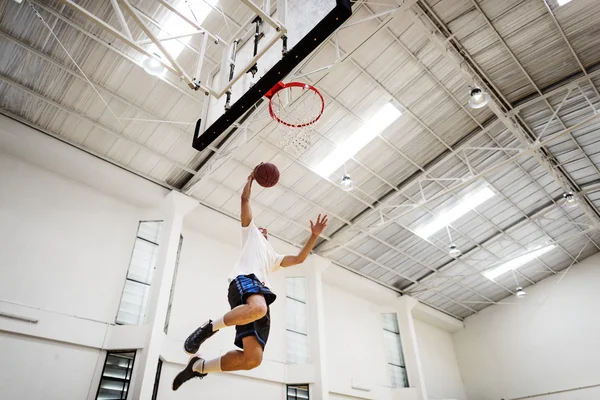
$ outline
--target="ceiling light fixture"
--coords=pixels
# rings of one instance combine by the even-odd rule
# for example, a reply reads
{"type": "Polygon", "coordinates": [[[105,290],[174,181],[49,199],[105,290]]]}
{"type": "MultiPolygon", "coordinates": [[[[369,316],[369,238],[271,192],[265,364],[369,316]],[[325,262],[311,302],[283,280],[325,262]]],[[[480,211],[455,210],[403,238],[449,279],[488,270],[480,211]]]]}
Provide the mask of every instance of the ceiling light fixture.
{"type": "Polygon", "coordinates": [[[352,191],[355,187],[355,185],[349,174],[345,174],[342,178],[340,185],[343,191],[349,192],[352,191]]]}
{"type": "Polygon", "coordinates": [[[463,254],[461,252],[454,243],[449,246],[449,256],[453,258],[457,258],[463,254]]]}
{"type": "Polygon", "coordinates": [[[572,192],[568,192],[568,193],[563,194],[563,197],[567,203],[575,203],[577,200],[573,193],[572,192]]]}
{"type": "Polygon", "coordinates": [[[486,187],[467,196],[458,204],[446,211],[441,213],[439,216],[429,223],[422,227],[415,230],[415,233],[422,238],[426,239],[438,231],[467,213],[494,196],[495,194],[490,188],[486,187]]]}
{"type": "Polygon", "coordinates": [[[527,294],[523,289],[522,287],[518,287],[516,288],[516,292],[515,294],[517,298],[523,298],[527,296],[527,294]]]}
{"type": "Polygon", "coordinates": [[[492,269],[484,271],[483,275],[489,279],[493,280],[498,277],[511,270],[515,270],[531,261],[540,256],[552,250],[558,246],[552,245],[544,247],[523,255],[511,260],[504,263],[492,269]]]}
{"type": "MultiPolygon", "coordinates": [[[[155,76],[160,76],[164,74],[166,70],[164,66],[160,61],[155,58],[151,57],[147,57],[143,60],[142,65],[145,71],[149,74],[155,76]]],[[[152,54],[159,59],[161,59],[160,55],[157,52],[152,54]]]]}
{"type": "Polygon", "coordinates": [[[483,107],[487,105],[487,104],[490,99],[488,94],[481,89],[477,87],[471,89],[470,93],[469,106],[474,109],[478,109],[483,107]]]}
{"type": "Polygon", "coordinates": [[[570,2],[572,0],[557,0],[558,5],[561,6],[562,6],[570,2]]]}
{"type": "Polygon", "coordinates": [[[578,199],[574,194],[573,192],[569,192],[563,194],[564,203],[567,208],[573,208],[577,207],[578,203],[578,199]]]}
{"type": "Polygon", "coordinates": [[[402,115],[400,110],[390,103],[386,104],[339,146],[315,167],[315,171],[320,175],[324,177],[330,176],[333,172],[364,147],[402,115]]]}

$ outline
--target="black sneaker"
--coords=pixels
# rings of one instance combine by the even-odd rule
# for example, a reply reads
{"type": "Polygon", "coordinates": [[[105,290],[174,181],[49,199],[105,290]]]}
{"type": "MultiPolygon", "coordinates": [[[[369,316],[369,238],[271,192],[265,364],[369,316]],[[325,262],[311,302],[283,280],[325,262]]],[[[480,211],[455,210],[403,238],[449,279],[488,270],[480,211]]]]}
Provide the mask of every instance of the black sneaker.
{"type": "Polygon", "coordinates": [[[198,351],[201,344],[217,332],[213,330],[212,320],[209,320],[203,325],[197,329],[185,340],[184,345],[184,351],[190,355],[195,355],[198,351]]]}
{"type": "Polygon", "coordinates": [[[189,380],[197,377],[201,379],[205,377],[208,374],[202,374],[193,370],[194,365],[196,361],[200,360],[204,363],[204,359],[195,356],[190,359],[187,366],[174,378],[172,385],[172,390],[175,391],[184,383],[189,380]]]}

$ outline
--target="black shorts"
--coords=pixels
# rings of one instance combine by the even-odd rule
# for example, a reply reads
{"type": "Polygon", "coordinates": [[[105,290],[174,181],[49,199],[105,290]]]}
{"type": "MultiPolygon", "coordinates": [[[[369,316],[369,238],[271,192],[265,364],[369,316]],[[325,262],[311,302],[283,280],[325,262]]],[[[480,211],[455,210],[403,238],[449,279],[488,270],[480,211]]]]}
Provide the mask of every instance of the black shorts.
{"type": "Polygon", "coordinates": [[[242,338],[250,336],[255,336],[264,349],[269,336],[270,326],[270,312],[269,305],[275,301],[276,295],[270,291],[270,289],[263,285],[253,273],[249,275],[241,275],[232,280],[229,286],[228,295],[228,300],[232,310],[239,305],[245,304],[248,297],[255,294],[262,294],[266,300],[267,308],[267,312],[265,316],[258,320],[246,325],[236,326],[236,335],[234,343],[236,346],[243,349],[243,345],[242,338]]]}

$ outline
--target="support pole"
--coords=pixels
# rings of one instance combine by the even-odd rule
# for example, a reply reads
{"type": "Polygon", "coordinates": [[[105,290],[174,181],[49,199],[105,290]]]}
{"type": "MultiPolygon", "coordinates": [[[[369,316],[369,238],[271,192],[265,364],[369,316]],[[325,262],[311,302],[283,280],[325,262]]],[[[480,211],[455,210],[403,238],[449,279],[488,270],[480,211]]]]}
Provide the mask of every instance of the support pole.
{"type": "MultiPolygon", "coordinates": [[[[235,65],[237,50],[237,46],[240,41],[240,39],[236,39],[233,43],[232,54],[230,64],[229,79],[230,83],[234,76],[235,72],[235,65]]],[[[230,109],[231,103],[230,105],[231,99],[232,89],[233,88],[229,87],[226,93],[226,98],[225,109],[226,111],[230,109]]]]}

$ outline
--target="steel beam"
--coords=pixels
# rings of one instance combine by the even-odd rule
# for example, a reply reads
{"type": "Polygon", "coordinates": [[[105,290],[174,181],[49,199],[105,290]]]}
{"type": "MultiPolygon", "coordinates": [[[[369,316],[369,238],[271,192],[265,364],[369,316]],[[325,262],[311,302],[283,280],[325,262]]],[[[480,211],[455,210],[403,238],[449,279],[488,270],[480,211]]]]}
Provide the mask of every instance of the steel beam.
{"type": "MultiPolygon", "coordinates": [[[[90,39],[98,43],[104,47],[137,66],[142,67],[139,62],[120,50],[110,43],[100,39],[97,35],[93,34],[81,27],[51,8],[43,4],[38,0],[28,0],[58,19],[75,29],[90,39]]],[[[184,90],[176,84],[161,76],[155,76],[157,78],[176,90],[190,99],[200,103],[202,99],[193,95],[191,91],[184,90]]]]}

